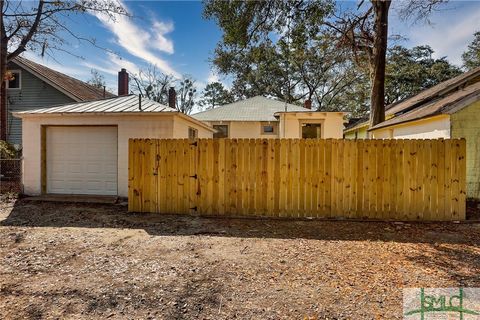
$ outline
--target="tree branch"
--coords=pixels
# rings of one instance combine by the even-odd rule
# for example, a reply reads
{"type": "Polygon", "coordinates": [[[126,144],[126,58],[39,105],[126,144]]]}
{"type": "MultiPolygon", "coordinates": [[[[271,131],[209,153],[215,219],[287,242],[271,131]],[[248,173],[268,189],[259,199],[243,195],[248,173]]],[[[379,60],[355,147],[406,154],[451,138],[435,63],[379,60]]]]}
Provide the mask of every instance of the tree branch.
{"type": "Polygon", "coordinates": [[[40,22],[42,17],[44,4],[44,0],[40,0],[37,9],[37,14],[36,14],[34,22],[27,34],[24,36],[19,45],[16,49],[7,56],[7,60],[10,60],[18,56],[18,55],[26,50],[26,44],[31,40],[33,36],[37,31],[40,22]]]}

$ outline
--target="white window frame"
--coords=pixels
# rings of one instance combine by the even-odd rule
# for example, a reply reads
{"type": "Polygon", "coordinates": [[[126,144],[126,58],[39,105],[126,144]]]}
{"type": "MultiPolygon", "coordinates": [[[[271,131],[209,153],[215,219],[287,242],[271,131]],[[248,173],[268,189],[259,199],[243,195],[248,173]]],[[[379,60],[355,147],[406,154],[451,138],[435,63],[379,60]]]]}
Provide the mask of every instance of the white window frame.
{"type": "Polygon", "coordinates": [[[261,123],[261,135],[276,135],[277,133],[277,126],[275,124],[271,123],[261,123]],[[273,131],[271,132],[267,132],[265,131],[265,127],[272,127],[273,131]]]}
{"type": "Polygon", "coordinates": [[[198,138],[198,129],[192,127],[188,127],[188,138],[193,140],[198,138]],[[194,133],[194,137],[192,138],[190,135],[191,131],[192,132],[194,133]]]}
{"type": "Polygon", "coordinates": [[[216,123],[211,126],[214,128],[216,127],[214,126],[226,126],[227,128],[227,136],[223,138],[229,138],[230,136],[230,126],[229,124],[221,123],[216,123]]]}
{"type": "Polygon", "coordinates": [[[17,69],[18,70],[9,70],[9,72],[13,73],[17,73],[19,77],[19,82],[18,80],[19,86],[18,88],[10,88],[9,86],[9,82],[8,80],[4,80],[6,81],[6,89],[9,90],[21,90],[22,86],[22,74],[21,70],[17,69]]]}

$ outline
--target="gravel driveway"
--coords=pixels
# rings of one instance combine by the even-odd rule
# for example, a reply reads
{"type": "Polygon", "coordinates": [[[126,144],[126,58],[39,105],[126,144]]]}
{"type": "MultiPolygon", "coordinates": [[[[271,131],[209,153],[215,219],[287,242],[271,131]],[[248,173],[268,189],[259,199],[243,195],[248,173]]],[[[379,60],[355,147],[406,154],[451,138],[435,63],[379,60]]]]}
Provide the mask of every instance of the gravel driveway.
{"type": "Polygon", "coordinates": [[[371,222],[222,219],[150,214],[129,214],[123,205],[66,204],[21,200],[0,203],[0,319],[104,319],[400,319],[402,312],[402,287],[480,287],[480,224],[404,224],[371,222]]]}

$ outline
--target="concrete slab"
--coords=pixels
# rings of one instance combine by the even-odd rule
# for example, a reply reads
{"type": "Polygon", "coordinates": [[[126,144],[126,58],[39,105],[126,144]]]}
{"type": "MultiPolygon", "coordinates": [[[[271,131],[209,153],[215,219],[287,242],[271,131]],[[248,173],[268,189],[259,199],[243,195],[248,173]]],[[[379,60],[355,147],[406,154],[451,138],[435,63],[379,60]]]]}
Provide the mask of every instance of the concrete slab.
{"type": "Polygon", "coordinates": [[[23,199],[30,201],[38,201],[61,202],[84,203],[114,204],[120,199],[116,196],[108,196],[86,195],[72,195],[54,194],[45,195],[28,197],[23,199]]]}

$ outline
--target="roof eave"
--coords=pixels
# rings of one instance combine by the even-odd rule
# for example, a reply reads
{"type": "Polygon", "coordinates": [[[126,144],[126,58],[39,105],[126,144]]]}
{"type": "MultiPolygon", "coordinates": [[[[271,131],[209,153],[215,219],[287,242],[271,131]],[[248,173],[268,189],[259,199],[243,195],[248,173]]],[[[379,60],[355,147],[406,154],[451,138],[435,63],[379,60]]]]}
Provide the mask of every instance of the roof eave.
{"type": "MultiPolygon", "coordinates": [[[[190,121],[197,124],[210,131],[214,133],[218,131],[216,130],[211,126],[207,124],[201,120],[196,119],[193,117],[180,112],[176,112],[176,114],[180,116],[182,118],[188,121],[190,121]]],[[[172,111],[171,113],[173,113],[172,111]]]]}
{"type": "Polygon", "coordinates": [[[107,115],[116,115],[125,116],[129,115],[154,116],[158,116],[175,115],[180,112],[167,111],[163,111],[155,112],[156,111],[148,112],[142,111],[134,112],[130,112],[126,111],[122,112],[118,112],[57,112],[35,113],[15,112],[11,112],[11,114],[18,118],[35,117],[59,116],[68,116],[72,115],[79,116],[107,115]]]}
{"type": "Polygon", "coordinates": [[[446,118],[444,117],[449,117],[449,114],[441,113],[434,113],[436,114],[432,114],[417,118],[413,119],[407,119],[407,120],[391,124],[387,124],[382,126],[377,126],[367,129],[369,132],[381,129],[385,129],[390,127],[394,127],[407,124],[408,123],[425,120],[431,118],[441,117],[446,118]]]}
{"type": "Polygon", "coordinates": [[[348,133],[348,132],[363,128],[365,127],[368,128],[369,124],[369,123],[370,122],[367,121],[363,122],[359,124],[349,128],[344,129],[344,133],[348,133]]]}
{"type": "Polygon", "coordinates": [[[61,117],[62,116],[106,116],[110,115],[119,116],[178,116],[186,120],[194,123],[212,132],[217,132],[214,128],[199,120],[193,118],[180,112],[176,111],[160,111],[156,112],[154,111],[150,112],[140,111],[135,112],[62,112],[40,113],[32,113],[16,112],[12,112],[12,115],[18,118],[44,117],[53,116],[61,117]]]}

